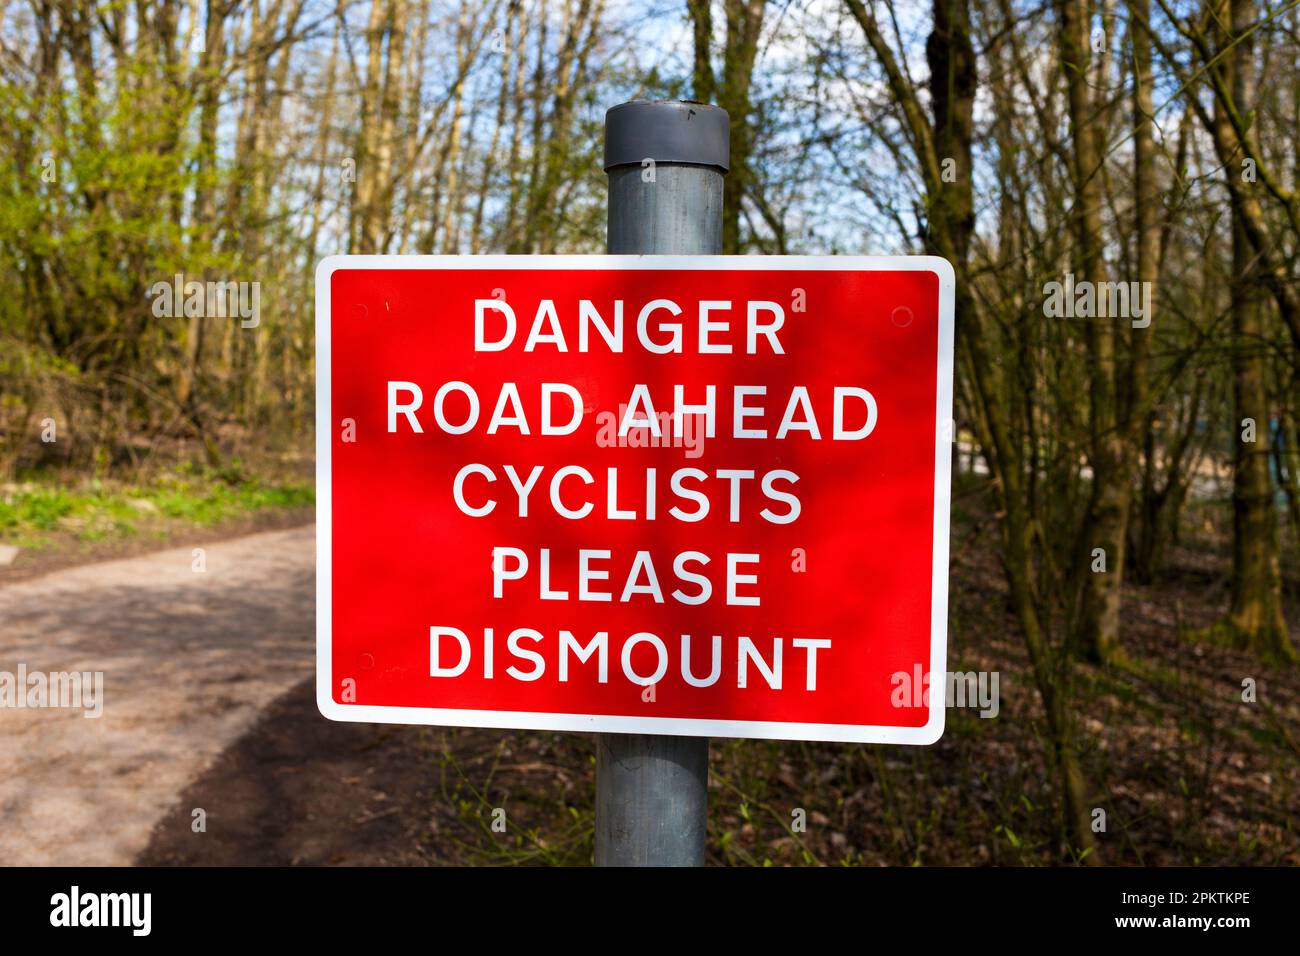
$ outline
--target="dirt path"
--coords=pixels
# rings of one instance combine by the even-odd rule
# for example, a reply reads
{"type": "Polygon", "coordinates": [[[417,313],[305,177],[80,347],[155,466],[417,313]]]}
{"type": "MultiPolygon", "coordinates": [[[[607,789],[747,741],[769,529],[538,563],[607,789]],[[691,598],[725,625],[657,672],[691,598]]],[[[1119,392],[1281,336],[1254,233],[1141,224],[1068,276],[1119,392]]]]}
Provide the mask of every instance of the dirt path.
{"type": "Polygon", "coordinates": [[[196,571],[191,547],[65,570],[0,588],[0,671],[17,675],[20,663],[30,672],[103,671],[103,715],[95,720],[69,709],[0,709],[0,862],[10,865],[126,865],[146,846],[152,827],[198,774],[249,727],[270,701],[313,672],[314,596],[314,526],[307,526],[204,545],[206,571],[196,571]]]}

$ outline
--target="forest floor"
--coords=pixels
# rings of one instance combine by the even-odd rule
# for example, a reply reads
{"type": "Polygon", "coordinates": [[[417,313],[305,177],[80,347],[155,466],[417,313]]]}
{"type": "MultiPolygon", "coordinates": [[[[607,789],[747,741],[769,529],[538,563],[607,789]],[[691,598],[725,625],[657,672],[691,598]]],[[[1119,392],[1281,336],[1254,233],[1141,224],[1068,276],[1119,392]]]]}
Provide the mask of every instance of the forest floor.
{"type": "MultiPolygon", "coordinates": [[[[594,740],[581,734],[331,723],[319,716],[309,678],[277,698],[250,728],[196,777],[157,825],[137,862],[147,864],[586,864],[592,860],[594,740]],[[206,831],[194,832],[193,807],[207,810],[206,831]]],[[[711,745],[709,862],[742,865],[1036,865],[1062,862],[1055,789],[1040,735],[1041,711],[1017,628],[1009,612],[989,521],[954,523],[949,668],[999,673],[1000,705],[996,718],[952,708],[943,739],[927,748],[720,740],[711,745]]],[[[1227,547],[1208,553],[1177,548],[1159,581],[1126,590],[1124,643],[1131,663],[1113,670],[1079,667],[1075,700],[1088,784],[1106,818],[1097,853],[1104,864],[1300,865],[1296,810],[1300,803],[1300,675],[1295,668],[1266,668],[1249,655],[1178,638],[1178,628],[1211,623],[1226,605],[1227,547]],[[1256,701],[1242,700],[1246,678],[1255,681],[1256,701]]]]}

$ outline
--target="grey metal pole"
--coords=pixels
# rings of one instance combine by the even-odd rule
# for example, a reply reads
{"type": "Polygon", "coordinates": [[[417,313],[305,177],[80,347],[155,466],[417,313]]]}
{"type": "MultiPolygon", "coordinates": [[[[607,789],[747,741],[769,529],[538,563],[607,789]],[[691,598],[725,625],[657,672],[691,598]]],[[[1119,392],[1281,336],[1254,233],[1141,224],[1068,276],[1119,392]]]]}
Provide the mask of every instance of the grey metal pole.
{"type": "MultiPolygon", "coordinates": [[[[613,254],[716,254],[721,252],[723,179],[729,164],[728,115],[723,109],[698,103],[633,101],[610,108],[606,114],[604,167],[608,176],[607,250],[613,254]]],[[[704,863],[707,810],[708,738],[630,734],[602,734],[597,736],[596,864],[600,866],[700,866],[704,863]]]]}

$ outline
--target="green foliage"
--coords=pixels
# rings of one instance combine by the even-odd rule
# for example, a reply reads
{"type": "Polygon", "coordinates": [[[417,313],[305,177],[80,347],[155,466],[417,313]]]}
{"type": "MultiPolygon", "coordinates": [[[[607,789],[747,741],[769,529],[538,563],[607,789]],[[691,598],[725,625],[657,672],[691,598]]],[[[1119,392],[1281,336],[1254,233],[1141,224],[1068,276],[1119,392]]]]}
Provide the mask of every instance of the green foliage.
{"type": "Polygon", "coordinates": [[[73,497],[66,492],[56,489],[38,488],[21,492],[0,501],[0,531],[33,529],[46,531],[55,529],[61,519],[73,512],[75,505],[73,497]]]}
{"type": "Polygon", "coordinates": [[[32,548],[49,542],[57,532],[73,532],[82,541],[96,541],[112,536],[131,536],[152,518],[163,518],[199,526],[211,525],[257,511],[311,506],[314,502],[314,486],[304,482],[275,483],[249,479],[231,484],[214,477],[202,476],[172,476],[147,485],[111,485],[94,481],[79,489],[26,484],[0,497],[0,536],[32,548]]]}

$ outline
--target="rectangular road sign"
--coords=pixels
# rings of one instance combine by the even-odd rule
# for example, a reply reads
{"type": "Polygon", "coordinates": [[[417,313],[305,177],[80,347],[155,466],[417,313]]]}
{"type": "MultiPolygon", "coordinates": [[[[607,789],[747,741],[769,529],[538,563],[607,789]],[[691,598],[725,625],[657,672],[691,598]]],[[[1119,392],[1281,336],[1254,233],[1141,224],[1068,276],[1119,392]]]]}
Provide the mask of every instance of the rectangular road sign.
{"type": "Polygon", "coordinates": [[[926,744],[939,739],[944,721],[954,286],[950,265],[938,258],[652,256],[358,257],[327,258],[317,270],[318,705],[336,720],[642,733],[926,744]]]}

